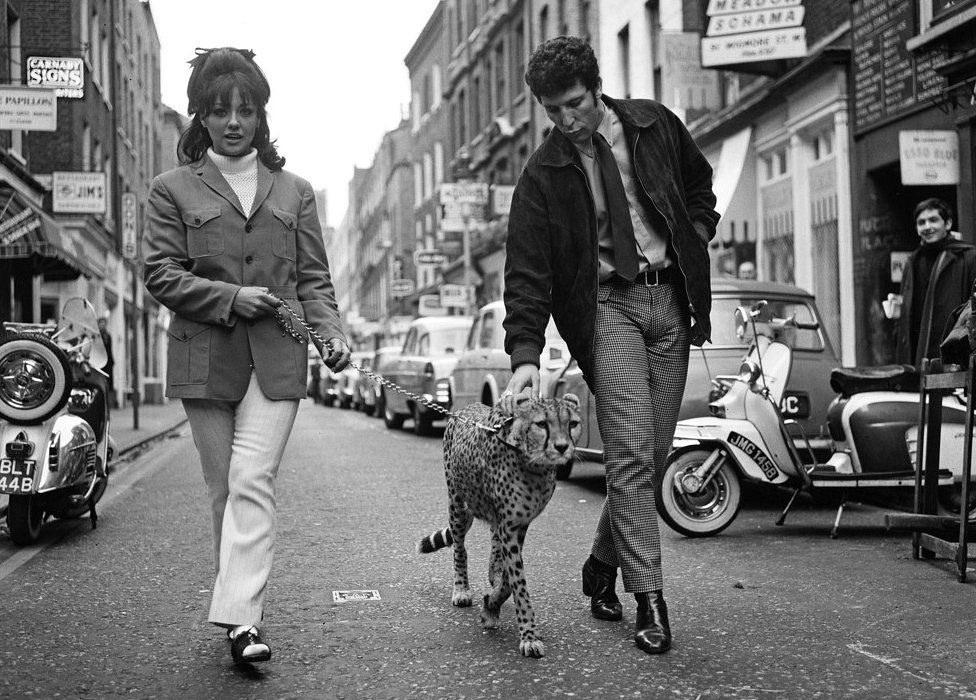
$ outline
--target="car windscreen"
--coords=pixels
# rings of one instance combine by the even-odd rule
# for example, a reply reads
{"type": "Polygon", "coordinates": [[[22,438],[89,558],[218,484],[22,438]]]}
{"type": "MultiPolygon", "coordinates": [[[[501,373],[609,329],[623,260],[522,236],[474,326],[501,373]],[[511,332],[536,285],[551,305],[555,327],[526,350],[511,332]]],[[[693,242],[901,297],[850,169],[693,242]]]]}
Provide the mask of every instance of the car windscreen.
{"type": "MultiPolygon", "coordinates": [[[[738,297],[714,297],[710,318],[712,322],[712,344],[718,346],[736,346],[744,344],[736,335],[734,319],[735,308],[739,306],[752,307],[760,298],[738,297]]],[[[811,306],[802,300],[791,301],[778,299],[767,299],[768,305],[765,314],[771,317],[786,318],[795,313],[797,322],[810,323],[818,320],[811,306]]],[[[825,349],[822,330],[795,329],[794,350],[821,351],[825,349]]]]}
{"type": "Polygon", "coordinates": [[[430,332],[428,355],[460,354],[463,349],[470,329],[466,327],[461,328],[443,329],[434,330],[430,332]]]}

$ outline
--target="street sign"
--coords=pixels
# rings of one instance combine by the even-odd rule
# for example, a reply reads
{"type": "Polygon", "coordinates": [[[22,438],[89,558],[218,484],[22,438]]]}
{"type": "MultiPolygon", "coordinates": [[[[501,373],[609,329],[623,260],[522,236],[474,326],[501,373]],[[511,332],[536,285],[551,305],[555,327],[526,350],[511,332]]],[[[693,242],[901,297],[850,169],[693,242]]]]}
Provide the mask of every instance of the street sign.
{"type": "Polygon", "coordinates": [[[466,308],[468,301],[467,289],[464,285],[456,284],[442,284],[439,289],[440,295],[440,304],[446,308],[466,308]]]}
{"type": "Polygon", "coordinates": [[[492,211],[495,216],[509,215],[515,186],[511,185],[492,185],[492,211]]]}
{"type": "Polygon", "coordinates": [[[419,249],[414,251],[413,255],[415,264],[419,266],[432,266],[434,267],[442,265],[446,262],[446,255],[438,249],[419,249]]]}
{"type": "Polygon", "coordinates": [[[450,183],[444,182],[439,187],[440,203],[445,204],[449,203],[456,204],[468,204],[482,206],[487,205],[489,193],[489,184],[477,182],[463,183],[450,183]]]}
{"type": "Polygon", "coordinates": [[[130,260],[135,260],[138,254],[137,247],[137,205],[136,194],[132,192],[126,192],[122,194],[122,224],[121,228],[122,234],[122,254],[125,259],[130,260]]]}
{"type": "Polygon", "coordinates": [[[105,214],[107,205],[106,194],[106,174],[100,171],[87,172],[52,172],[52,210],[56,213],[86,213],[105,214]]]}
{"type": "Polygon", "coordinates": [[[395,298],[402,298],[408,296],[414,292],[416,287],[415,281],[412,279],[395,279],[390,282],[390,294],[395,298]]]}

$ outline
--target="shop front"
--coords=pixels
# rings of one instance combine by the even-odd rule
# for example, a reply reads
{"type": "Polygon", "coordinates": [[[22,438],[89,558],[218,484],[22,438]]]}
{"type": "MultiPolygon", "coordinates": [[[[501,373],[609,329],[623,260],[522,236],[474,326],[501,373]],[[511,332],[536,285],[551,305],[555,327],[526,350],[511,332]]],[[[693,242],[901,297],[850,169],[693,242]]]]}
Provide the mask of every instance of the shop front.
{"type": "Polygon", "coordinates": [[[972,88],[976,80],[976,61],[971,37],[976,30],[976,2],[957,3],[952,13],[944,3],[884,2],[880,0],[857,0],[852,3],[852,31],[853,39],[851,81],[853,123],[853,171],[860,174],[854,181],[854,289],[857,336],[857,364],[881,365],[895,361],[896,320],[887,317],[881,302],[891,293],[900,293],[903,267],[909,254],[920,245],[912,214],[918,203],[932,196],[943,200],[954,210],[953,228],[963,240],[974,242],[974,201],[973,172],[976,119],[972,88]],[[965,47],[955,46],[953,36],[965,47]]]}

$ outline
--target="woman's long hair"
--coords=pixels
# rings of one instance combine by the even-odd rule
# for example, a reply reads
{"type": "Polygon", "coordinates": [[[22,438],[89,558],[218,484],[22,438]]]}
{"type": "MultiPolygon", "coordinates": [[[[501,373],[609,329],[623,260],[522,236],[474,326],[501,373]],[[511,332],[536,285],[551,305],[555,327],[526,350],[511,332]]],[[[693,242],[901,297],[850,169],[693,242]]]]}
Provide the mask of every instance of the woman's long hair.
{"type": "Polygon", "coordinates": [[[182,134],[177,147],[179,162],[190,163],[200,160],[212,145],[212,141],[202,119],[208,116],[216,103],[230,104],[235,88],[242,99],[256,108],[259,119],[252,145],[262,163],[272,171],[282,170],[286,160],[278,154],[275,144],[271,139],[267,118],[266,105],[270,97],[270,86],[263,73],[253,60],[254,52],[232,48],[219,48],[208,50],[198,50],[198,56],[189,62],[193,67],[187,88],[188,102],[188,113],[193,116],[190,124],[182,134]]]}

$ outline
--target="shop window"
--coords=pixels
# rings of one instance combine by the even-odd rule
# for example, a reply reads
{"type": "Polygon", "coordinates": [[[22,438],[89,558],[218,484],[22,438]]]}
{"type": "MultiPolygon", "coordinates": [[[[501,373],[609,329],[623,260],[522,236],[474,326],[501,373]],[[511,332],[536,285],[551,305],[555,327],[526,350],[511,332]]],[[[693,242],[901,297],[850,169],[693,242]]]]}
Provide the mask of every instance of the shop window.
{"type": "Polygon", "coordinates": [[[778,180],[789,175],[789,160],[787,147],[785,145],[761,156],[762,172],[763,180],[768,182],[778,180]]]}
{"type": "MultiPolygon", "coordinates": [[[[928,0],[931,7],[931,17],[933,24],[953,15],[962,10],[964,7],[976,5],[976,0],[928,0]]],[[[927,3],[923,2],[923,5],[927,3]]]]}

